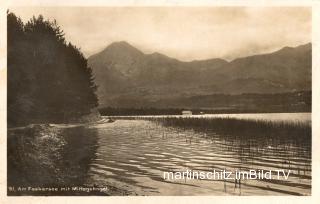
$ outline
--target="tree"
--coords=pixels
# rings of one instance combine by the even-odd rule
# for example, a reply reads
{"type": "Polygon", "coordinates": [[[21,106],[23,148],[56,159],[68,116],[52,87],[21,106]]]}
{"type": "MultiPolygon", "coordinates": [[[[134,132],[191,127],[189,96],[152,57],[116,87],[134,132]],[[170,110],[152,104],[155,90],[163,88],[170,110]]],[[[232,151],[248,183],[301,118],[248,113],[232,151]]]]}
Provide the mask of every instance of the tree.
{"type": "Polygon", "coordinates": [[[37,122],[64,122],[77,117],[90,113],[91,109],[98,105],[98,101],[95,93],[96,89],[91,69],[87,64],[87,60],[78,48],[71,44],[66,42],[63,32],[55,21],[44,20],[43,16],[34,17],[25,24],[17,17],[12,13],[7,13],[8,33],[8,123],[13,124],[37,122]]]}

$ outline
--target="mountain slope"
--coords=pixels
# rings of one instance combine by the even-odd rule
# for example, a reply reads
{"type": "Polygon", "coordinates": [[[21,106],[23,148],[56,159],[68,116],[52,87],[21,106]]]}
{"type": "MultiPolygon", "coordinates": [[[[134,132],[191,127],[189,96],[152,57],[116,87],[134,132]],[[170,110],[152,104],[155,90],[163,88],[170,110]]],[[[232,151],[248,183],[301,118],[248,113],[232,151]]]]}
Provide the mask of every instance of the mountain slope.
{"type": "MultiPolygon", "coordinates": [[[[231,62],[226,66],[222,67],[220,70],[216,70],[215,74],[236,85],[240,82],[242,92],[252,92],[263,93],[267,92],[271,93],[276,92],[283,92],[287,91],[311,89],[311,62],[311,43],[293,48],[286,47],[278,51],[268,54],[259,55],[236,59],[231,62]],[[255,80],[258,80],[267,87],[259,89],[259,85],[254,86],[248,84],[255,80]],[[278,91],[274,90],[278,88],[278,91]],[[247,86],[247,88],[243,87],[247,86]]],[[[232,93],[238,92],[231,87],[223,92],[232,93]]]]}
{"type": "Polygon", "coordinates": [[[287,47],[272,53],[239,58],[229,62],[222,59],[194,60],[196,61],[186,62],[175,59],[159,53],[145,54],[126,42],[114,42],[101,52],[89,57],[88,62],[90,67],[92,67],[98,89],[97,93],[99,97],[100,106],[129,107],[143,107],[149,104],[156,105],[158,101],[171,101],[178,98],[220,93],[227,94],[256,93],[275,93],[290,92],[298,90],[311,90],[311,43],[293,48],[287,47]]]}

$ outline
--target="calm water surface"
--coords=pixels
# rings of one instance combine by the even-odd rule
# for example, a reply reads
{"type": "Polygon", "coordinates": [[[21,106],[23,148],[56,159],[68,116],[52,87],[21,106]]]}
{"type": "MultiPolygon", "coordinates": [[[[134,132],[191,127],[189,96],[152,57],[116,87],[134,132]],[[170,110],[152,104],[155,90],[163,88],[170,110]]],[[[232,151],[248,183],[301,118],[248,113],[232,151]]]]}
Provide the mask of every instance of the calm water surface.
{"type": "MultiPolygon", "coordinates": [[[[149,121],[137,120],[118,120],[114,123],[108,124],[101,124],[90,127],[97,130],[99,148],[97,147],[96,158],[90,165],[89,178],[88,183],[111,184],[142,195],[261,195],[307,195],[311,193],[311,159],[310,146],[306,146],[294,144],[280,144],[274,145],[270,142],[254,141],[247,142],[217,134],[213,132],[199,132],[169,127],[164,127],[149,121]],[[242,181],[241,187],[235,185],[234,181],[198,180],[163,180],[163,172],[172,171],[184,171],[190,169],[197,171],[208,171],[226,169],[231,171],[255,169],[274,170],[280,169],[291,170],[291,174],[288,180],[250,180],[242,181]]],[[[253,113],[247,116],[252,117],[253,113]]]]}
{"type": "MultiPolygon", "coordinates": [[[[54,125],[43,127],[36,131],[32,128],[25,129],[13,129],[8,131],[8,150],[9,180],[18,185],[23,179],[25,184],[32,182],[37,185],[43,183],[46,179],[39,179],[46,173],[47,183],[63,183],[64,185],[111,186],[124,190],[132,195],[311,195],[311,141],[304,143],[298,143],[290,140],[280,143],[267,139],[263,141],[253,138],[244,140],[239,137],[229,136],[218,134],[213,131],[198,131],[191,129],[184,129],[173,127],[166,127],[154,122],[145,120],[129,120],[124,119],[109,123],[101,122],[84,126],[54,125]],[[242,180],[240,185],[236,185],[233,180],[163,180],[163,172],[185,171],[189,170],[206,172],[225,169],[229,171],[254,169],[259,170],[275,170],[279,169],[292,170],[288,180],[242,180]]],[[[230,117],[270,120],[274,121],[285,120],[311,122],[311,114],[231,114],[230,117]]],[[[204,115],[191,117],[225,117],[225,115],[204,115]]]]}

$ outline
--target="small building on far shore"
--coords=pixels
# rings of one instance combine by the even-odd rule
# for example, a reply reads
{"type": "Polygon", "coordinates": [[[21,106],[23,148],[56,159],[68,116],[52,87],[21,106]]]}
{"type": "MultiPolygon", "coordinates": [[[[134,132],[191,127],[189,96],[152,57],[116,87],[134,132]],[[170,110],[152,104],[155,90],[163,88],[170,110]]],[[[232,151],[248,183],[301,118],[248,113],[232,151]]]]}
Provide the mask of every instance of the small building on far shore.
{"type": "Polygon", "coordinates": [[[182,115],[192,115],[192,111],[188,110],[183,110],[182,113],[182,115]]]}

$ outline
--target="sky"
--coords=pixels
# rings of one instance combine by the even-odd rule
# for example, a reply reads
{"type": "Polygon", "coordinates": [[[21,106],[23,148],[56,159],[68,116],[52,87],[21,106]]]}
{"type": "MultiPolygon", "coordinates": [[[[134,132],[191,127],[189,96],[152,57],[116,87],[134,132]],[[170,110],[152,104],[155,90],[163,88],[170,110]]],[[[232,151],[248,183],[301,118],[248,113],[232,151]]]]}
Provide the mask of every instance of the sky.
{"type": "Polygon", "coordinates": [[[158,52],[184,61],[188,61],[215,58],[220,58],[231,60],[236,58],[275,51],[285,46],[292,47],[311,42],[311,9],[307,7],[18,7],[9,9],[26,22],[33,16],[43,15],[45,19],[55,19],[65,33],[66,39],[81,49],[86,57],[99,52],[113,42],[120,41],[126,41],[135,47],[146,53],[158,52]]]}

